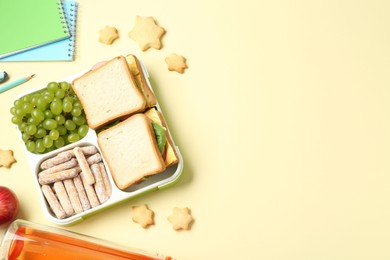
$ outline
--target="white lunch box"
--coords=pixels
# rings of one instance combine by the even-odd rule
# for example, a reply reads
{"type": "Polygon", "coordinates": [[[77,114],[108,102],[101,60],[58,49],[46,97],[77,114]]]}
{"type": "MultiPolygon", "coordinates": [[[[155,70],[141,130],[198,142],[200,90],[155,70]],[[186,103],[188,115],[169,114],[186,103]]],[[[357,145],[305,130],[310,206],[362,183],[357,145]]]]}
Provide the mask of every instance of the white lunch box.
{"type": "MultiPolygon", "coordinates": [[[[166,188],[176,183],[181,175],[183,168],[183,160],[179,148],[175,145],[174,141],[167,127],[167,132],[172,140],[173,146],[178,157],[178,163],[169,167],[163,172],[151,176],[141,183],[132,185],[124,191],[119,189],[116,185],[113,179],[98,145],[96,132],[92,129],[89,129],[88,133],[85,137],[78,141],[47,153],[43,154],[35,154],[28,151],[24,143],[22,143],[34,178],[34,185],[36,189],[38,189],[42,209],[49,220],[59,225],[68,225],[77,223],[90,216],[117,204],[143,194],[154,191],[166,188]],[[77,146],[81,147],[92,145],[96,146],[102,158],[111,186],[112,191],[109,199],[100,205],[74,215],[61,219],[57,218],[51,209],[41,189],[41,185],[38,180],[38,174],[40,171],[40,164],[47,159],[55,156],[59,153],[68,150],[70,150],[77,146]]],[[[57,82],[65,81],[70,83],[75,79],[81,76],[88,71],[84,71],[65,78],[57,82]]],[[[152,90],[153,92],[149,79],[149,75],[143,63],[140,61],[147,82],[152,90]]],[[[18,96],[17,99],[26,95],[38,91],[44,87],[38,88],[18,96]]],[[[163,114],[157,100],[156,108],[163,114]]],[[[14,127],[20,132],[16,126],[14,127]]]]}

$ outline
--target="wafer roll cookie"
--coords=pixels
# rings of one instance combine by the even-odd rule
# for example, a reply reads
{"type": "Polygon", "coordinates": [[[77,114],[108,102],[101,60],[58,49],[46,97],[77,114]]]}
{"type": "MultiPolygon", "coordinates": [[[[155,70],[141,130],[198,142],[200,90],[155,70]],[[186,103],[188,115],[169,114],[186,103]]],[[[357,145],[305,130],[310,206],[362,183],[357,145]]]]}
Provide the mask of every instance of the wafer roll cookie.
{"type": "Polygon", "coordinates": [[[59,172],[48,174],[40,174],[38,178],[39,179],[39,183],[42,185],[48,184],[67,179],[76,177],[80,171],[80,167],[77,167],[70,169],[59,172]]]}
{"type": "Polygon", "coordinates": [[[74,210],[71,203],[62,181],[57,181],[59,182],[55,182],[53,186],[54,190],[55,191],[59,201],[62,206],[62,207],[67,215],[67,216],[71,216],[74,215],[74,210]]]}
{"type": "MultiPolygon", "coordinates": [[[[83,153],[79,147],[75,147],[73,150],[73,151],[81,169],[83,173],[85,180],[83,180],[84,183],[84,181],[89,185],[93,185],[95,182],[95,180],[92,173],[88,163],[83,153]]],[[[87,194],[88,196],[88,193],[87,194]]]]}
{"type": "Polygon", "coordinates": [[[99,163],[99,168],[101,173],[105,188],[106,193],[109,198],[111,194],[111,187],[108,177],[105,167],[103,163],[99,163]]]}
{"type": "Polygon", "coordinates": [[[73,181],[77,191],[80,201],[82,207],[84,211],[85,211],[91,208],[91,206],[90,204],[86,193],[80,176],[76,176],[78,177],[73,178],[73,181]]]}
{"type": "Polygon", "coordinates": [[[41,188],[44,195],[52,211],[53,211],[57,218],[62,219],[66,217],[66,214],[64,210],[58,200],[56,196],[49,185],[43,185],[41,188]]]}
{"type": "MultiPolygon", "coordinates": [[[[85,146],[80,148],[83,153],[85,156],[89,156],[94,154],[98,152],[98,151],[96,147],[91,145],[92,146],[85,146]]],[[[74,152],[73,150],[69,150],[62,152],[57,155],[58,156],[66,156],[75,157],[74,152]]]]}
{"type": "Polygon", "coordinates": [[[94,187],[95,191],[100,202],[100,203],[104,203],[108,198],[105,188],[105,187],[100,169],[98,164],[92,164],[91,167],[92,172],[95,178],[95,182],[94,187]]]}
{"type": "Polygon", "coordinates": [[[54,166],[44,170],[38,173],[41,174],[49,174],[66,170],[74,167],[78,165],[78,161],[74,158],[73,158],[70,160],[65,162],[54,166]]]}
{"type": "Polygon", "coordinates": [[[101,162],[102,160],[100,153],[95,153],[97,154],[92,155],[89,157],[87,159],[88,164],[90,165],[101,162]]]}
{"type": "Polygon", "coordinates": [[[70,154],[58,154],[58,155],[52,158],[46,160],[41,163],[40,168],[43,170],[48,169],[59,164],[69,161],[73,156],[70,154]]]}
{"type": "Polygon", "coordinates": [[[85,191],[87,195],[89,202],[91,206],[91,207],[95,207],[99,205],[100,205],[100,203],[97,196],[94,188],[93,185],[90,185],[88,184],[83,171],[82,173],[81,171],[80,175],[84,188],[85,191]]]}
{"type": "Polygon", "coordinates": [[[92,146],[84,146],[80,148],[84,155],[87,156],[92,155],[98,152],[98,150],[95,146],[91,145],[92,146]]]}
{"type": "Polygon", "coordinates": [[[83,208],[80,201],[79,196],[76,189],[73,179],[68,179],[63,181],[66,190],[73,208],[76,214],[82,212],[83,210],[83,208]]]}

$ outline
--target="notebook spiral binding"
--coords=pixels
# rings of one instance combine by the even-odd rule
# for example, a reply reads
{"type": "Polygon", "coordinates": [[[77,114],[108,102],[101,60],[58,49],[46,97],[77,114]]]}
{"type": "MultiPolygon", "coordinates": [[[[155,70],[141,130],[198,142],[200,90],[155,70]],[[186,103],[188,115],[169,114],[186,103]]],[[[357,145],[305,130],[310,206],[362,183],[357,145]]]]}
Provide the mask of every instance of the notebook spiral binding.
{"type": "Polygon", "coordinates": [[[57,3],[58,7],[57,7],[60,17],[62,25],[63,24],[62,28],[64,29],[64,33],[69,33],[69,29],[67,24],[64,11],[63,6],[63,4],[61,0],[57,1],[57,3]]]}
{"type": "Polygon", "coordinates": [[[77,14],[78,8],[77,4],[78,3],[75,2],[71,3],[70,13],[69,14],[68,21],[70,21],[70,24],[68,25],[71,32],[75,32],[73,33],[72,33],[70,38],[70,42],[68,45],[68,55],[69,57],[73,57],[75,52],[75,35],[74,35],[76,32],[76,20],[75,18],[77,14]]]}

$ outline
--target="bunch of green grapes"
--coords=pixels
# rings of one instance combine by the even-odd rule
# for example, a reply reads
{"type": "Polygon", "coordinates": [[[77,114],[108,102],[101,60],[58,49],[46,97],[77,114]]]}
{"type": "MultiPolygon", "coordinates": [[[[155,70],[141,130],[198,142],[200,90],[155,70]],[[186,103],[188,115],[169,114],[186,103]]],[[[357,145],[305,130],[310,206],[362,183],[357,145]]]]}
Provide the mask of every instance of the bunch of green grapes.
{"type": "Polygon", "coordinates": [[[27,150],[33,153],[45,153],[64,146],[70,143],[74,143],[82,138],[87,134],[89,129],[86,120],[82,105],[68,82],[50,82],[46,88],[24,96],[14,101],[14,104],[10,111],[13,116],[11,120],[13,124],[17,125],[21,133],[22,138],[25,143],[27,150]]]}

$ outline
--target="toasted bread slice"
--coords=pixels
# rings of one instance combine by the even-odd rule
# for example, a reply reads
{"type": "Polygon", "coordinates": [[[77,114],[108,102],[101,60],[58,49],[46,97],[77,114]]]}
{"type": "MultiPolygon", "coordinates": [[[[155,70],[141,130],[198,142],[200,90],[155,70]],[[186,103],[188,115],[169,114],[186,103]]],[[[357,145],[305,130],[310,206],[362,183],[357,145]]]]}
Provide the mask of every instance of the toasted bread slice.
{"type": "MultiPolygon", "coordinates": [[[[166,133],[167,140],[164,154],[163,158],[165,162],[166,167],[168,167],[177,163],[178,163],[178,157],[174,148],[174,146],[172,140],[168,131],[166,133]]],[[[144,113],[144,114],[154,122],[156,122],[160,124],[165,128],[167,129],[167,126],[163,117],[163,116],[160,111],[159,111],[154,107],[149,109],[144,113]]]]}
{"type": "Polygon", "coordinates": [[[151,124],[151,120],[143,114],[139,113],[134,115],[114,126],[108,129],[103,131],[98,134],[98,143],[110,171],[118,188],[124,190],[144,177],[162,172],[166,167],[163,159],[158,149],[157,144],[151,124]]]}
{"type": "Polygon", "coordinates": [[[126,60],[130,69],[132,75],[133,75],[135,82],[137,86],[144,96],[146,100],[147,104],[147,107],[152,107],[156,105],[156,98],[149,86],[146,79],[141,66],[136,56],[132,55],[133,54],[129,54],[126,56],[126,60]]]}
{"type": "Polygon", "coordinates": [[[126,59],[122,56],[118,56],[99,67],[86,73],[72,82],[72,87],[79,99],[84,109],[89,127],[93,129],[96,129],[104,125],[117,119],[123,118],[144,110],[146,106],[146,101],[144,97],[137,87],[131,74],[126,59]]]}

